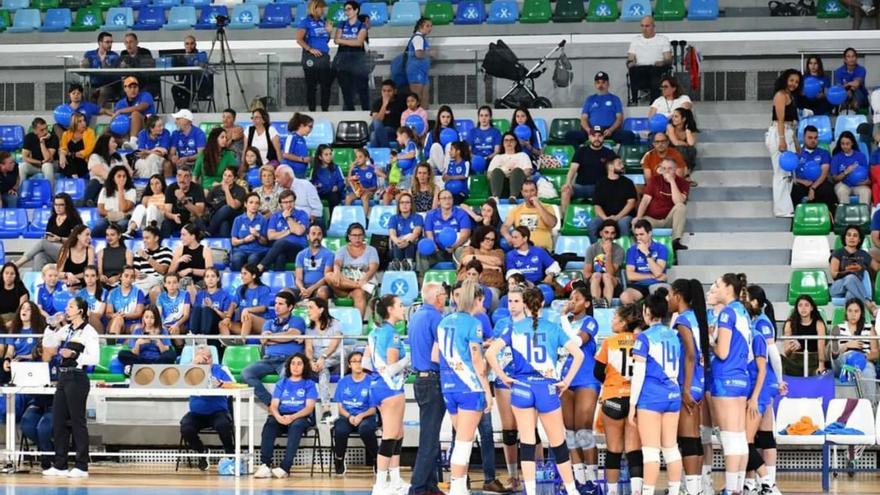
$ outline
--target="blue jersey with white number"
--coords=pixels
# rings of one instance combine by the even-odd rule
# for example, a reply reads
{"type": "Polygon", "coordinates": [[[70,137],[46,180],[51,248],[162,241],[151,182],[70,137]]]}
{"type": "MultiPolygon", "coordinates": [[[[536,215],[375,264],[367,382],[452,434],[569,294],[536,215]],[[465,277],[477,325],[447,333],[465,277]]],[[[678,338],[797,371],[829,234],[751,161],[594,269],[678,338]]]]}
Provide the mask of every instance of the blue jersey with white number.
{"type": "Polygon", "coordinates": [[[545,319],[539,319],[537,329],[534,328],[532,317],[527,317],[504,329],[500,337],[506,345],[511,348],[513,361],[511,368],[513,377],[541,377],[553,380],[559,380],[556,365],[558,358],[558,350],[573,339],[563,331],[560,325],[545,319]]]}
{"type": "MultiPolygon", "coordinates": [[[[499,365],[507,375],[512,375],[513,371],[513,357],[511,348],[509,346],[505,346],[498,354],[497,359],[499,365]]],[[[500,338],[503,333],[514,325],[514,321],[509,317],[505,317],[496,322],[493,331],[492,338],[500,338]]]]}
{"type": "MultiPolygon", "coordinates": [[[[462,160],[458,161],[452,160],[448,165],[446,175],[451,176],[460,176],[469,177],[470,173],[470,162],[462,160]]],[[[453,180],[447,181],[446,186],[452,190],[456,186],[452,184],[457,184],[458,190],[460,190],[462,194],[467,195],[469,194],[468,181],[467,179],[457,179],[453,180]]]]}
{"type": "Polygon", "coordinates": [[[370,402],[369,395],[372,378],[368,375],[363,376],[361,380],[357,382],[351,375],[347,375],[338,382],[334,396],[334,401],[344,406],[345,410],[352,415],[358,415],[370,408],[370,402]]]}
{"type": "Polygon", "coordinates": [[[680,399],[680,386],[678,380],[681,363],[682,348],[678,333],[667,326],[662,324],[654,324],[637,336],[632,352],[633,356],[639,356],[646,359],[646,367],[644,384],[637,404],[645,404],[680,399]]]}
{"type": "Polygon", "coordinates": [[[461,312],[457,312],[446,316],[441,320],[438,326],[438,340],[440,348],[440,374],[442,391],[447,393],[454,392],[478,392],[482,389],[471,353],[471,344],[483,345],[482,326],[479,320],[469,314],[461,312]]]}
{"type": "Polygon", "coordinates": [[[713,379],[724,382],[729,386],[736,386],[747,387],[749,383],[747,368],[748,363],[753,359],[751,344],[751,326],[750,319],[744,306],[738,301],[733,301],[724,308],[718,315],[716,326],[716,332],[720,332],[725,329],[731,332],[729,351],[726,360],[714,355],[711,363],[713,379]]]}
{"type": "MultiPolygon", "coordinates": [[[[696,392],[702,395],[704,388],[704,383],[705,373],[699,336],[700,330],[696,316],[693,310],[689,309],[679,315],[671,327],[675,328],[682,326],[688,328],[691,332],[696,358],[691,384],[691,389],[692,393],[696,392]]],[[[681,362],[679,378],[680,385],[684,386],[685,382],[685,359],[684,346],[682,342],[681,362]]]]}
{"type": "Polygon", "coordinates": [[[167,291],[163,291],[157,298],[157,302],[162,318],[162,323],[165,328],[177,324],[183,318],[185,306],[191,305],[190,297],[188,291],[178,291],[177,295],[171,296],[167,291]]]}
{"type": "MultiPolygon", "coordinates": [[[[584,315],[581,319],[571,321],[573,334],[570,337],[580,340],[579,332],[587,333],[589,337],[586,342],[581,344],[580,348],[584,356],[583,361],[575,376],[572,384],[575,388],[593,383],[598,383],[594,376],[593,372],[595,365],[595,356],[597,349],[595,338],[598,332],[598,323],[591,315],[584,315]]],[[[560,378],[565,378],[574,359],[569,355],[565,360],[560,372],[560,378]]]]}
{"type": "Polygon", "coordinates": [[[388,322],[384,322],[370,334],[368,340],[371,352],[371,359],[374,369],[379,375],[377,379],[383,380],[388,387],[393,390],[402,390],[406,377],[406,373],[402,370],[394,375],[386,369],[389,350],[397,349],[399,353],[397,358],[402,360],[405,356],[405,350],[400,336],[392,325],[388,322]]]}
{"type": "MultiPolygon", "coordinates": [[[[768,359],[764,384],[762,390],[768,391],[778,387],[778,378],[769,362],[768,352],[771,340],[775,340],[775,326],[766,315],[762,314],[752,319],[752,332],[754,337],[752,343],[753,352],[756,356],[761,355],[768,359]],[[762,354],[758,354],[759,346],[765,350],[762,354]],[[759,340],[762,342],[756,344],[755,340],[759,340]]],[[[754,377],[752,374],[752,366],[756,374],[758,368],[750,363],[749,370],[751,383],[754,384],[754,377]]]]}

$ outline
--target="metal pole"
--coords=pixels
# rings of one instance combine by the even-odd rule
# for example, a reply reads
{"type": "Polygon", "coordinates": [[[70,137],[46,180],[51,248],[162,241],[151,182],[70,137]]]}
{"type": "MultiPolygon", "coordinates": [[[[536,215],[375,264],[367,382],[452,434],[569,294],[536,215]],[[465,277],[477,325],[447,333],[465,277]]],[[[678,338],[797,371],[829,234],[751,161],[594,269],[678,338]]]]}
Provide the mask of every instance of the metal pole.
{"type": "MultiPolygon", "coordinates": [[[[276,52],[260,52],[259,55],[263,56],[263,54],[266,58],[265,69],[266,67],[266,91],[267,103],[270,96],[270,86],[271,88],[270,79],[271,81],[270,74],[270,60],[271,56],[276,55],[276,52]]],[[[280,102],[276,103],[280,105],[280,102]]]]}

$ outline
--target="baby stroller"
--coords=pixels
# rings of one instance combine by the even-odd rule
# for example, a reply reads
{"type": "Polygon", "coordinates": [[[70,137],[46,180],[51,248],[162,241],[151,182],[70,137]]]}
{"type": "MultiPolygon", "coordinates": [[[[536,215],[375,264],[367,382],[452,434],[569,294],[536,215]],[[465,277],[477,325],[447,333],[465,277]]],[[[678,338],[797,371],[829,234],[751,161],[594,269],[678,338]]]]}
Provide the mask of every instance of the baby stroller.
{"type": "Polygon", "coordinates": [[[548,108],[553,106],[548,98],[538,96],[534,90],[534,80],[542,75],[548,68],[542,67],[553,54],[565,46],[567,40],[563,40],[530,69],[521,64],[515,54],[501,39],[494,43],[490,43],[488,51],[482,63],[482,69],[488,77],[495,77],[514,81],[509,90],[500,98],[495,100],[495,108],[515,108],[519,106],[534,108],[548,108]]]}

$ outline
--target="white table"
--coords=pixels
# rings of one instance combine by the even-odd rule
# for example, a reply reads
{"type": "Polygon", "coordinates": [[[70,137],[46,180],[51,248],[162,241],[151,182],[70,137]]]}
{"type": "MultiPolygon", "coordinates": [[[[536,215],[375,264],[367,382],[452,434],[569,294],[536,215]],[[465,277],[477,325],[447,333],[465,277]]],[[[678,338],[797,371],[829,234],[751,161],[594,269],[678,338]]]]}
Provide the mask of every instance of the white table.
{"type": "MultiPolygon", "coordinates": [[[[242,400],[248,399],[248,447],[247,458],[249,463],[253,463],[254,447],[254,410],[255,400],[253,388],[213,388],[209,389],[187,388],[137,388],[97,387],[93,384],[89,393],[90,397],[118,399],[150,399],[169,398],[188,399],[192,396],[232,397],[233,401],[234,445],[235,475],[239,476],[239,462],[244,456],[241,452],[240,440],[242,424],[241,410],[242,400]]],[[[25,387],[5,386],[0,388],[0,393],[5,394],[7,407],[5,448],[0,453],[5,454],[13,463],[16,456],[28,452],[16,450],[15,398],[16,394],[37,395],[54,395],[56,387],[25,387]]]]}
{"type": "Polygon", "coordinates": [[[83,78],[85,83],[89,83],[89,76],[116,76],[120,78],[118,82],[125,76],[148,77],[159,77],[192,75],[188,80],[189,84],[187,89],[190,93],[190,108],[195,98],[198,87],[196,88],[197,76],[210,69],[200,66],[188,66],[184,67],[170,67],[164,68],[156,67],[134,68],[83,68],[79,67],[66,69],[67,74],[76,74],[83,78]]]}

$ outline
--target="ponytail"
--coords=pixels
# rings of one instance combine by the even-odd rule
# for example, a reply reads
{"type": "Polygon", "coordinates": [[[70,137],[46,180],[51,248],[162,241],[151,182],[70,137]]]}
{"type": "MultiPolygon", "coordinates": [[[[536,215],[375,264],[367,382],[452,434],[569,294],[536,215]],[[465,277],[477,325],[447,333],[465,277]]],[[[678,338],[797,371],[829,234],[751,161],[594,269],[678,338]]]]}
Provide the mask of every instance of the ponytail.
{"type": "Polygon", "coordinates": [[[526,307],[531,313],[533,332],[533,343],[537,343],[537,333],[539,322],[541,308],[543,308],[544,302],[544,297],[542,291],[537,288],[534,287],[526,289],[523,293],[523,300],[526,307]]]}

